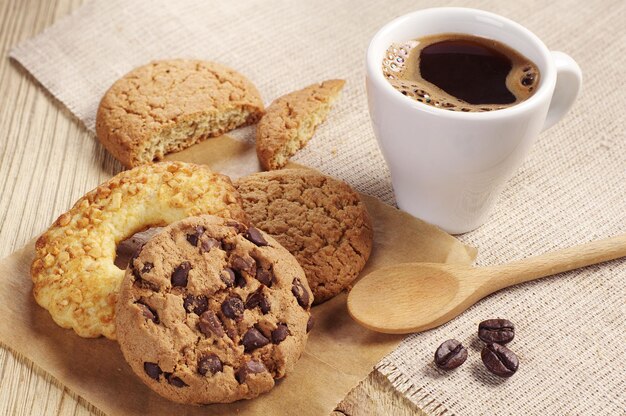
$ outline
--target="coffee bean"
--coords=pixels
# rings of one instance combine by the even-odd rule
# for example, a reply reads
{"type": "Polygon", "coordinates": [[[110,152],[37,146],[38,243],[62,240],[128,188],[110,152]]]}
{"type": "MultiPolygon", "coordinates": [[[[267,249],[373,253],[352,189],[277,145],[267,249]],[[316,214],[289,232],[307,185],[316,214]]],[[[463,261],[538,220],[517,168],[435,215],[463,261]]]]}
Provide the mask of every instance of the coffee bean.
{"type": "Polygon", "coordinates": [[[175,375],[174,377],[172,373],[164,373],[165,377],[169,384],[180,388],[188,386],[183,380],[176,376],[175,375]]]}
{"type": "Polygon", "coordinates": [[[173,272],[171,276],[171,283],[173,287],[186,287],[188,282],[188,275],[191,268],[191,264],[187,261],[186,261],[177,266],[173,272]]]}
{"type": "Polygon", "coordinates": [[[505,346],[495,343],[489,343],[482,349],[481,356],[482,360],[486,368],[492,373],[501,377],[511,377],[517,370],[519,365],[518,356],[505,346]]]}
{"type": "Polygon", "coordinates": [[[312,315],[308,318],[306,329],[306,333],[310,332],[313,327],[314,327],[315,321],[312,315]]]}
{"type": "Polygon", "coordinates": [[[309,294],[305,287],[299,278],[295,278],[292,285],[292,293],[297,299],[299,305],[305,309],[309,307],[309,301],[310,299],[309,294]]]}
{"type": "Polygon", "coordinates": [[[202,295],[196,296],[189,294],[185,296],[183,306],[187,313],[194,313],[197,315],[201,315],[207,310],[208,306],[208,301],[207,297],[202,295]]]}
{"type": "Polygon", "coordinates": [[[289,334],[288,328],[286,324],[278,324],[276,329],[274,329],[271,333],[271,339],[273,344],[279,344],[286,339],[289,334]]]}
{"type": "Polygon", "coordinates": [[[248,374],[252,374],[261,373],[267,371],[267,369],[263,363],[256,361],[248,361],[241,367],[237,370],[235,376],[238,382],[241,384],[244,382],[248,374]]]}
{"type": "Polygon", "coordinates": [[[223,302],[221,306],[222,313],[228,318],[233,319],[240,319],[243,315],[244,310],[244,306],[242,300],[237,297],[230,297],[223,302]]]}
{"type": "Polygon", "coordinates": [[[223,365],[219,357],[215,354],[210,354],[199,359],[197,364],[198,368],[197,370],[199,374],[204,375],[210,372],[212,374],[223,371],[223,365]]]}
{"type": "Polygon", "coordinates": [[[441,344],[435,352],[435,364],[440,368],[446,370],[451,370],[456,368],[463,364],[466,361],[468,352],[466,348],[458,341],[454,339],[450,339],[441,344]]]}
{"type": "Polygon", "coordinates": [[[207,337],[213,334],[218,337],[224,336],[224,330],[221,322],[214,312],[209,310],[201,314],[198,323],[199,330],[207,337]]]}
{"type": "Polygon", "coordinates": [[[222,281],[226,284],[227,287],[232,287],[234,286],[236,277],[234,271],[230,268],[225,268],[222,272],[220,276],[222,281]]]}
{"type": "Polygon", "coordinates": [[[479,326],[478,335],[480,339],[486,343],[491,343],[506,344],[514,339],[514,324],[506,319],[491,319],[480,322],[479,326]]]}
{"type": "Polygon", "coordinates": [[[153,263],[147,262],[145,262],[143,267],[141,273],[147,273],[151,270],[153,269],[154,265],[153,263]]]}
{"type": "Polygon", "coordinates": [[[258,267],[256,271],[256,275],[255,276],[258,281],[264,285],[268,287],[271,287],[273,279],[273,275],[271,271],[269,270],[264,270],[263,268],[259,267],[258,267]]]}
{"type": "Polygon", "coordinates": [[[150,320],[156,324],[159,324],[159,319],[157,314],[155,310],[154,310],[144,303],[140,301],[136,302],[136,304],[139,308],[146,319],[150,320]]]}
{"type": "Polygon", "coordinates": [[[260,331],[255,328],[250,328],[244,335],[241,342],[244,347],[244,352],[249,352],[269,344],[269,339],[264,336],[260,331]]]}
{"type": "Polygon", "coordinates": [[[200,244],[200,253],[206,253],[210,252],[212,248],[221,246],[221,243],[217,240],[213,238],[208,237],[204,236],[207,238],[202,238],[200,244]]]}
{"type": "Polygon", "coordinates": [[[147,375],[151,378],[158,381],[160,376],[162,373],[162,371],[158,364],[149,362],[144,362],[144,370],[147,375]]]}
{"type": "Polygon", "coordinates": [[[193,233],[187,234],[186,238],[189,243],[193,246],[197,246],[199,240],[201,236],[206,230],[204,227],[200,226],[196,226],[194,229],[193,233]]]}
{"type": "Polygon", "coordinates": [[[257,228],[253,227],[249,227],[245,235],[246,238],[253,243],[258,246],[266,246],[269,244],[268,243],[263,236],[261,232],[257,228]]]}

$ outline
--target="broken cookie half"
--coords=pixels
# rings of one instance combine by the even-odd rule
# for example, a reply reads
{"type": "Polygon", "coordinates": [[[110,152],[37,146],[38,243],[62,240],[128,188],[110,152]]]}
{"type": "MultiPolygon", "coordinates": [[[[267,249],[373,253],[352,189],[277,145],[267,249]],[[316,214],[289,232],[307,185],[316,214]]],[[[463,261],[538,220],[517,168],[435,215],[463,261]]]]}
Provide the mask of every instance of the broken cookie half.
{"type": "Polygon", "coordinates": [[[257,89],[247,78],[230,68],[213,62],[177,59],[152,62],[133,70],[114,83],[101,100],[96,117],[96,133],[99,140],[108,151],[125,166],[132,167],[160,160],[168,153],[180,151],[209,137],[217,136],[241,126],[257,123],[264,113],[263,102],[257,89]]]}
{"type": "Polygon", "coordinates": [[[325,81],[320,84],[315,84],[280,97],[269,106],[265,115],[257,125],[256,142],[257,155],[262,167],[266,170],[280,169],[286,165],[290,157],[306,145],[313,135],[317,126],[324,121],[332,106],[339,96],[346,81],[337,79],[325,81]]]}

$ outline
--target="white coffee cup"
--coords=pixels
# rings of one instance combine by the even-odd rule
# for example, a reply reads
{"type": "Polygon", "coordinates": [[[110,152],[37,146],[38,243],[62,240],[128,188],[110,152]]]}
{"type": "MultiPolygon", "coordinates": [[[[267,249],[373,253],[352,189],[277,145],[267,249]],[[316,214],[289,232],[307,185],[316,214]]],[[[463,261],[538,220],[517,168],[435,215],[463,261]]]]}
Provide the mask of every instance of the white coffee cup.
{"type": "MultiPolygon", "coordinates": [[[[582,74],[580,68],[572,58],[561,52],[551,52],[540,39],[526,28],[506,18],[484,11],[465,8],[432,8],[414,12],[395,19],[379,30],[371,41],[366,56],[367,88],[370,116],[379,145],[388,164],[398,207],[453,234],[471,231],[484,223],[495,200],[506,181],[518,168],[535,138],[544,130],[558,122],[568,111],[577,97],[582,84],[582,74]],[[540,81],[536,91],[530,98],[514,106],[492,112],[454,112],[418,102],[397,91],[385,78],[382,71],[383,59],[389,45],[429,35],[443,33],[462,33],[490,38],[506,44],[533,61],[540,69],[540,81]]],[[[550,195],[536,195],[546,198],[550,195]]]]}

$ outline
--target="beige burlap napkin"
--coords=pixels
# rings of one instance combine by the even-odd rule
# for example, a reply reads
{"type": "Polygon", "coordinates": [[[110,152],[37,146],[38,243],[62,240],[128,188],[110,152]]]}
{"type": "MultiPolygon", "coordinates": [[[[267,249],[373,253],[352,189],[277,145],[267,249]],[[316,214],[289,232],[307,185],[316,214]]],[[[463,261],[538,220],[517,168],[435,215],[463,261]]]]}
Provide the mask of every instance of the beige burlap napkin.
{"type": "MultiPolygon", "coordinates": [[[[394,203],[388,173],[370,128],[364,86],[364,54],[369,39],[381,25],[396,16],[419,8],[453,4],[449,1],[276,1],[133,0],[93,0],[37,37],[15,47],[11,54],[92,131],[98,100],[113,81],[133,67],[157,58],[190,57],[214,60],[230,65],[254,80],[267,103],[278,95],[324,79],[342,77],[348,81],[344,96],[309,146],[296,160],[346,180],[361,191],[394,203]]],[[[410,336],[377,366],[399,389],[430,414],[491,415],[626,414],[626,262],[620,260],[509,289],[489,297],[449,324],[426,333],[410,336]],[[517,325],[517,336],[510,346],[520,357],[520,369],[512,379],[502,380],[489,375],[480,364],[480,344],[475,337],[478,321],[495,316],[507,317],[517,325]],[[430,362],[437,344],[453,336],[471,347],[467,364],[450,374],[437,371],[430,362]]],[[[626,3],[620,0],[599,1],[578,0],[549,2],[533,1],[461,0],[453,5],[484,8],[517,20],[538,34],[550,48],[567,51],[579,62],[585,75],[585,90],[570,114],[558,125],[540,136],[523,166],[504,191],[488,224],[459,238],[480,248],[479,265],[495,264],[626,232],[626,146],[623,81],[626,77],[625,40],[626,3]]],[[[251,140],[250,129],[239,132],[241,138],[251,140]]]]}

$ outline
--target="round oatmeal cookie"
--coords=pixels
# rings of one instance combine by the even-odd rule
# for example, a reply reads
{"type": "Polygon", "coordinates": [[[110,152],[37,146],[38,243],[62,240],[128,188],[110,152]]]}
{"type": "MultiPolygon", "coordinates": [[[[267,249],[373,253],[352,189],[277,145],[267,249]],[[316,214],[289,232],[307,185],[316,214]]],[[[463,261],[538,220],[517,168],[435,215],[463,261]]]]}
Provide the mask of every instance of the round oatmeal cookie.
{"type": "Polygon", "coordinates": [[[316,172],[303,169],[286,169],[277,171],[259,173],[241,178],[235,182],[243,201],[243,206],[251,223],[271,235],[297,258],[305,273],[314,296],[314,304],[318,304],[336,295],[351,284],[363,268],[371,252],[373,241],[373,233],[371,221],[365,206],[355,191],[347,184],[316,172]]]}
{"type": "Polygon", "coordinates": [[[126,360],[142,381],[160,395],[176,402],[198,404],[223,403],[252,398],[270,390],[278,380],[290,372],[304,350],[309,324],[312,296],[302,269],[295,258],[273,238],[258,230],[238,222],[207,215],[187,218],[165,228],[143,246],[129,265],[121,287],[117,311],[118,340],[126,360]]]}
{"type": "Polygon", "coordinates": [[[35,258],[31,267],[34,297],[39,304],[48,310],[56,323],[64,328],[72,328],[81,337],[95,337],[103,335],[114,340],[115,336],[114,312],[118,289],[125,272],[115,266],[116,245],[136,233],[152,226],[162,226],[192,215],[212,214],[244,221],[246,218],[241,206],[241,200],[228,177],[213,173],[205,166],[179,162],[167,162],[144,166],[122,172],[79,199],[69,211],[61,215],[49,229],[37,240],[35,258]]]}
{"type": "Polygon", "coordinates": [[[162,159],[165,154],[182,150],[209,137],[218,136],[237,127],[256,123],[264,113],[263,102],[256,87],[246,77],[232,69],[214,62],[195,60],[174,59],[152,62],[133,70],[114,83],[101,99],[96,118],[96,133],[99,140],[108,151],[125,166],[132,167],[162,159]]]}

